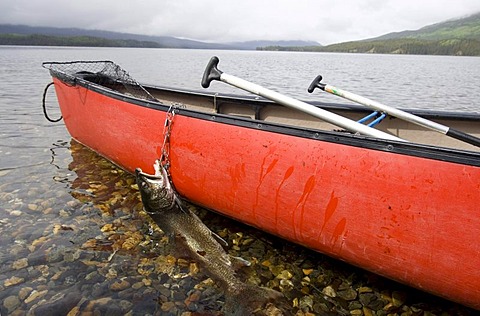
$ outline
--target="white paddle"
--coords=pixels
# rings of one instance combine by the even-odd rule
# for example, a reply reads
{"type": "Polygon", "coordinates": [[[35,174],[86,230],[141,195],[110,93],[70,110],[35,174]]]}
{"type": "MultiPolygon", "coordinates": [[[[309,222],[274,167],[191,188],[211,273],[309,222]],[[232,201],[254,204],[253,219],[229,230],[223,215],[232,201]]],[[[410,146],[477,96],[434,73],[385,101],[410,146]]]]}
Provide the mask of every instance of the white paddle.
{"type": "Polygon", "coordinates": [[[313,92],[316,87],[324,91],[355,102],[376,110],[385,112],[393,116],[438,132],[470,144],[480,147],[480,139],[476,137],[440,124],[415,115],[383,104],[341,89],[335,87],[329,84],[321,83],[322,78],[321,74],[313,80],[308,89],[309,94],[313,92]]]}
{"type": "Polygon", "coordinates": [[[212,80],[221,81],[241,89],[266,98],[288,107],[301,111],[322,119],[325,121],[353,132],[384,139],[390,140],[401,141],[405,142],[405,140],[384,132],[369,127],[339,115],[327,111],[310,104],[289,97],[234,76],[226,74],[221,71],[217,68],[219,61],[218,57],[214,56],[210,60],[205,70],[201,83],[204,88],[208,88],[212,80]]]}

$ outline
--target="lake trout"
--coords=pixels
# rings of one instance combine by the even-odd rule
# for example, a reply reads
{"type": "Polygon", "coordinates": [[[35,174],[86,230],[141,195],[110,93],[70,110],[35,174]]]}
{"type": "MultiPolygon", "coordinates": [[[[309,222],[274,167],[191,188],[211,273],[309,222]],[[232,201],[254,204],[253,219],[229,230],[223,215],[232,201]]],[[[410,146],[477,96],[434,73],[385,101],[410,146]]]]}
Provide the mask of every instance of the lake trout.
{"type": "Polygon", "coordinates": [[[182,203],[170,182],[167,172],[157,161],[154,166],[156,171],[154,175],[147,174],[140,169],[136,168],[136,179],[145,211],[150,214],[158,225],[174,244],[176,248],[180,247],[186,250],[188,257],[198,263],[204,273],[215,281],[225,293],[225,303],[222,311],[227,315],[290,315],[285,298],[282,293],[268,288],[246,284],[236,277],[233,265],[234,258],[227,254],[219,241],[220,237],[214,233],[188,208],[182,207],[182,203]]]}

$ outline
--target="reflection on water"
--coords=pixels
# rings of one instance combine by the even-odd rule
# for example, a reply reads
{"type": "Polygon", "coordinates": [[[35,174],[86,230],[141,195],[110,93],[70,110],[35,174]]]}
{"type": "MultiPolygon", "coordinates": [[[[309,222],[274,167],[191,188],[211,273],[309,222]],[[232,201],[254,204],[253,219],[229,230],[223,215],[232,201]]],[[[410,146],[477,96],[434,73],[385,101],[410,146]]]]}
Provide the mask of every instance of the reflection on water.
{"type": "MultiPolygon", "coordinates": [[[[0,202],[6,214],[0,221],[0,260],[0,311],[2,315],[17,314],[81,315],[81,313],[147,315],[220,315],[224,299],[223,294],[211,279],[206,278],[195,262],[175,257],[167,239],[147,214],[143,211],[134,177],[74,141],[70,143],[60,141],[51,146],[51,163],[56,172],[50,181],[17,182],[3,183],[0,187],[0,202]]],[[[446,310],[461,311],[468,314],[469,310],[418,292],[286,242],[212,213],[191,206],[207,225],[229,242],[228,252],[233,256],[240,256],[252,262],[252,266],[237,273],[247,282],[276,289],[284,293],[291,303],[292,312],[298,315],[362,313],[384,315],[388,312],[409,315],[446,310]]]]}

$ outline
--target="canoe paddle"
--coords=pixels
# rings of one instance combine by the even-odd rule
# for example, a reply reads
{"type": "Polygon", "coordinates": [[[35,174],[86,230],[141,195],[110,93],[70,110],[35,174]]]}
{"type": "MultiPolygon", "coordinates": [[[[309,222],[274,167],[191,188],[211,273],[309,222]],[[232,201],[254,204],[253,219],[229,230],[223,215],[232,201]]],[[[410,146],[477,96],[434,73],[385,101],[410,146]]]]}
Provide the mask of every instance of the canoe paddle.
{"type": "Polygon", "coordinates": [[[221,81],[238,88],[263,97],[283,105],[306,113],[321,119],[325,121],[353,132],[374,137],[390,140],[401,141],[405,142],[405,140],[384,132],[369,127],[344,117],[319,108],[315,106],[292,98],[234,76],[224,73],[217,68],[219,61],[218,57],[214,56],[210,60],[204,72],[201,84],[203,88],[208,88],[213,80],[221,81]]]}
{"type": "Polygon", "coordinates": [[[373,109],[387,113],[393,116],[438,132],[470,144],[480,147],[480,138],[465,133],[415,115],[383,104],[355,94],[335,87],[329,84],[321,83],[322,78],[321,74],[313,80],[308,89],[308,93],[312,93],[317,88],[332,94],[355,102],[366,106],[373,109]]]}

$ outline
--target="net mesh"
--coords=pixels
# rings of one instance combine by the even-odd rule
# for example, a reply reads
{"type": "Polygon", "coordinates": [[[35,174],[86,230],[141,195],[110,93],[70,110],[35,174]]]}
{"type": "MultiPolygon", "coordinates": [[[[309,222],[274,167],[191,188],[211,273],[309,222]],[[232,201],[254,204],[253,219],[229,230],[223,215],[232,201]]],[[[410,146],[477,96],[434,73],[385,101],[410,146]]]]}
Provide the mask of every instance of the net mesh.
{"type": "Polygon", "coordinates": [[[77,78],[83,79],[93,83],[98,84],[123,93],[131,95],[138,98],[154,101],[158,101],[140,84],[133,78],[122,68],[117,64],[111,61],[72,61],[68,62],[45,62],[42,64],[44,68],[48,69],[53,75],[63,79],[67,79],[70,83],[74,83],[77,78]]]}

